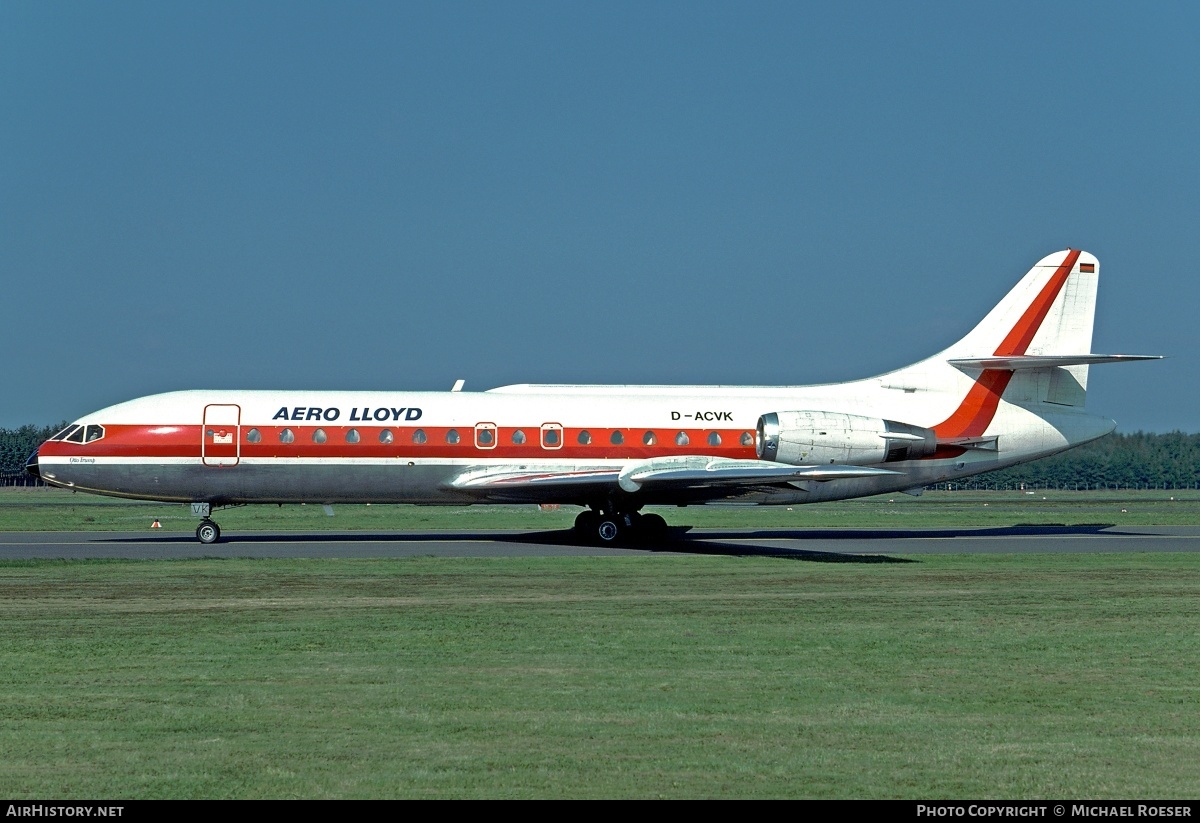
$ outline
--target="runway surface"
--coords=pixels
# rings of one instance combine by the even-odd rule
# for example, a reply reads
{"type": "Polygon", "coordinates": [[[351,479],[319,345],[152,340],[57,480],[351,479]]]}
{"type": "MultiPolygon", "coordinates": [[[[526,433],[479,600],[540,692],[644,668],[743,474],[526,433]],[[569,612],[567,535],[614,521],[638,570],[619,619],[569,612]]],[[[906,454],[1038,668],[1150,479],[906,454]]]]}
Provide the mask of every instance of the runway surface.
{"type": "Polygon", "coordinates": [[[1200,527],[1024,526],[1003,528],[919,529],[671,529],[668,539],[654,544],[614,548],[585,545],[569,531],[534,532],[514,531],[420,531],[385,533],[348,532],[270,533],[227,533],[218,544],[202,545],[189,533],[71,532],[0,532],[0,559],[70,558],[116,558],[149,559],[222,557],[287,558],[408,557],[514,557],[621,556],[671,554],[766,556],[816,561],[885,559],[893,555],[1016,553],[1200,552],[1200,527]]]}

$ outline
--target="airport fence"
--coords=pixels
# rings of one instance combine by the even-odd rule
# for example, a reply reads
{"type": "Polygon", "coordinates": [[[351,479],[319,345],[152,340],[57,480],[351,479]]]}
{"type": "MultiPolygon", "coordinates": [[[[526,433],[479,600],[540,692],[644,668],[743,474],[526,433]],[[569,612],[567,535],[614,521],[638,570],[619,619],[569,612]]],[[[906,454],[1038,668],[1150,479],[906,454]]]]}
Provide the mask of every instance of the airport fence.
{"type": "Polygon", "coordinates": [[[45,481],[24,471],[17,472],[0,472],[0,487],[39,487],[48,485],[45,481]]]}
{"type": "Polygon", "coordinates": [[[1103,491],[1193,490],[1200,489],[1200,483],[1180,484],[1172,482],[1146,483],[1082,482],[1057,483],[1046,481],[1022,482],[980,482],[965,481],[934,484],[924,488],[932,490],[961,491],[1103,491]]]}

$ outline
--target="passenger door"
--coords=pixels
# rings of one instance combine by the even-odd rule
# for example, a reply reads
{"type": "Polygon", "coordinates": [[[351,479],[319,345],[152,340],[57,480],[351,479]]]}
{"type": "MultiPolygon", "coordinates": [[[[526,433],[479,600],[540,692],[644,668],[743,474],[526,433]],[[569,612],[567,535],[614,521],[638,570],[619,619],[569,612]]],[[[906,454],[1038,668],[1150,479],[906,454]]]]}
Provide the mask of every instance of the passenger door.
{"type": "Polygon", "coordinates": [[[202,433],[202,460],[204,465],[218,467],[227,467],[237,465],[240,458],[240,406],[231,404],[211,404],[204,407],[202,433]]]}

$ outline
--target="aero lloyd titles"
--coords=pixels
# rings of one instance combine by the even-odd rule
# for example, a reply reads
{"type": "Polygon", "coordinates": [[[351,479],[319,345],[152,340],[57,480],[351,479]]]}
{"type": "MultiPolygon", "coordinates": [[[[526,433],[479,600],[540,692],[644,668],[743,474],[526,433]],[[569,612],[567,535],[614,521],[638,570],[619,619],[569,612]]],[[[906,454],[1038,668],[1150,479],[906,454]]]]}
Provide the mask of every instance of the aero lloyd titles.
{"type": "MultiPolygon", "coordinates": [[[[385,407],[376,408],[366,407],[355,407],[350,410],[348,420],[352,422],[396,422],[401,420],[410,421],[418,420],[422,415],[422,409],[414,407],[403,407],[399,408],[385,407]]],[[[271,420],[304,421],[321,421],[332,422],[341,418],[341,410],[337,407],[281,407],[271,420]]]]}

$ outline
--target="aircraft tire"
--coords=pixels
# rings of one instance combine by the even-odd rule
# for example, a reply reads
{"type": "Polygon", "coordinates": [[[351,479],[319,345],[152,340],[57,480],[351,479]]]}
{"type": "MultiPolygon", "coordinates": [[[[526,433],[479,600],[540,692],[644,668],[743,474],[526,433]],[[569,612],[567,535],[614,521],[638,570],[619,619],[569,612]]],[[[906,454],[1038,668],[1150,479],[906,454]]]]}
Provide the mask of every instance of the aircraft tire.
{"type": "Polygon", "coordinates": [[[659,515],[654,513],[642,515],[638,526],[641,538],[646,541],[660,541],[666,538],[668,530],[668,525],[664,518],[659,515]]]}
{"type": "Polygon", "coordinates": [[[591,510],[585,510],[575,517],[574,528],[577,533],[583,536],[590,538],[595,532],[599,524],[599,515],[595,512],[591,510]]]}
{"type": "Polygon", "coordinates": [[[210,520],[204,520],[198,526],[196,532],[197,539],[203,544],[212,544],[217,542],[220,537],[220,528],[216,523],[210,520]]]}
{"type": "Polygon", "coordinates": [[[619,543],[624,536],[621,522],[619,518],[610,516],[599,517],[596,529],[594,533],[599,544],[602,545],[615,545],[619,543]]]}

